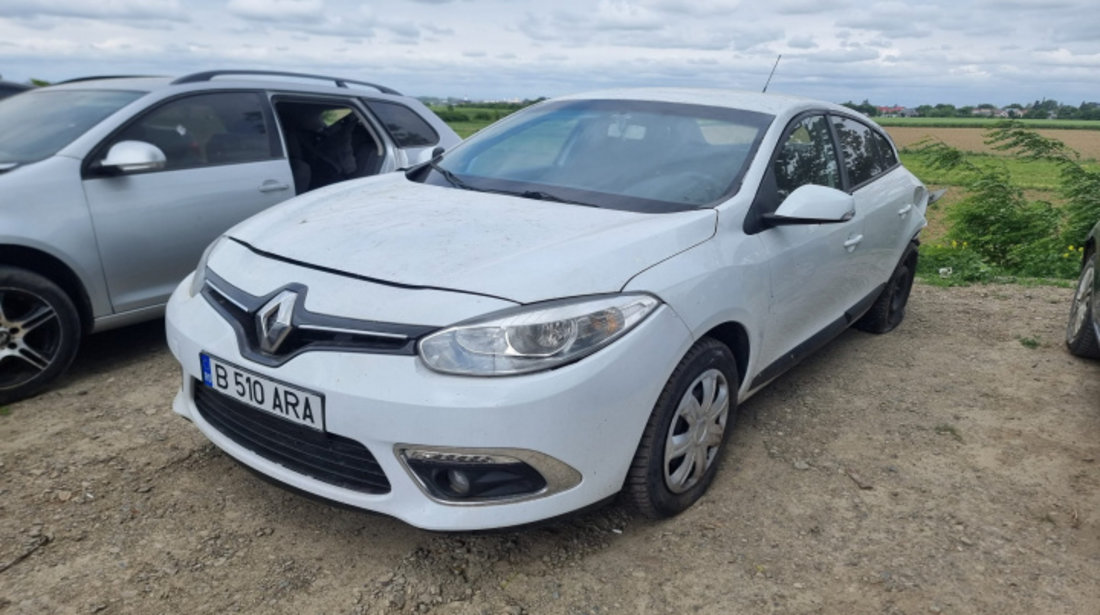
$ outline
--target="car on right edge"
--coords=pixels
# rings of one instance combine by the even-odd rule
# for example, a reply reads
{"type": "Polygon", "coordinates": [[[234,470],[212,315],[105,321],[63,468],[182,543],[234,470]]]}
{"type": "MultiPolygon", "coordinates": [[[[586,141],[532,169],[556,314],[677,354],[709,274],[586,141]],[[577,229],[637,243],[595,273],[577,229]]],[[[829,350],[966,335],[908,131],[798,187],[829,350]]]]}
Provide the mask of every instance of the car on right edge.
{"type": "Polygon", "coordinates": [[[1097,242],[1100,238],[1100,221],[1090,232],[1085,242],[1081,270],[1074,295],[1067,327],[1066,338],[1067,347],[1074,355],[1090,358],[1100,358],[1100,272],[1100,264],[1100,247],[1097,242]]]}
{"type": "Polygon", "coordinates": [[[558,98],[519,111],[407,172],[346,182],[290,200],[233,227],[214,243],[169,301],[166,319],[168,345],[183,369],[173,408],[227,454],[270,479],[317,496],[393,516],[425,529],[470,530],[526,524],[578,510],[623,492],[641,513],[657,518],[675,515],[699,500],[716,474],[741,402],[851,326],[883,334],[901,323],[912,285],[929,192],[900,162],[890,138],[870,120],[842,106],[803,98],[719,90],[646,89],[608,91],[558,98]]]}

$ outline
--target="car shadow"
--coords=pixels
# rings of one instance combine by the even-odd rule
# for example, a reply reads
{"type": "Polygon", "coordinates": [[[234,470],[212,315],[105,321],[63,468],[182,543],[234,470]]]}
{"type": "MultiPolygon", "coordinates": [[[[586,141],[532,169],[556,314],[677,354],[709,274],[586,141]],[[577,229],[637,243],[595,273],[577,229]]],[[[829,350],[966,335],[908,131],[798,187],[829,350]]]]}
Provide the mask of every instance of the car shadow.
{"type": "Polygon", "coordinates": [[[90,376],[101,374],[145,360],[150,357],[167,351],[163,317],[155,320],[91,335],[84,339],[77,356],[62,382],[68,383],[90,376]]]}

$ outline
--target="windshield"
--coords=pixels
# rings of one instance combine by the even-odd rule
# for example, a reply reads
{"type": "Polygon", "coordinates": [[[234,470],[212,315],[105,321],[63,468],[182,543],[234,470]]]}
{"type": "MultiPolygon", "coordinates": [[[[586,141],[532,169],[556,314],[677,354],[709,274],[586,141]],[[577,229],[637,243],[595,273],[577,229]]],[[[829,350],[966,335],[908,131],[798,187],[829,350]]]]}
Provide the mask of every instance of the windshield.
{"type": "Polygon", "coordinates": [[[679,211],[713,204],[735,193],[772,117],[766,114],[726,108],[684,104],[617,100],[556,101],[529,108],[474,135],[438,162],[432,183],[446,183],[468,189],[510,193],[533,198],[647,212],[679,211]]]}
{"type": "Polygon", "coordinates": [[[43,159],[51,156],[96,124],[125,105],[142,96],[143,92],[111,90],[48,90],[44,91],[32,91],[0,101],[0,163],[27,163],[43,159]]]}

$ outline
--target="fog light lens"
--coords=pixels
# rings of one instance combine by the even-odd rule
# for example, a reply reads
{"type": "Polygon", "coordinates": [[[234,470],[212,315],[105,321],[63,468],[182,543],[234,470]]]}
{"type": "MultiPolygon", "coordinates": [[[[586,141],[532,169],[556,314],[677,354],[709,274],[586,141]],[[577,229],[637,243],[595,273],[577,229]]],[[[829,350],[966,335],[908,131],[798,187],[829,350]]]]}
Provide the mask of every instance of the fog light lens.
{"type": "Polygon", "coordinates": [[[471,487],[470,479],[466,472],[462,470],[456,470],[452,469],[447,472],[447,480],[452,491],[461,496],[465,496],[469,494],[471,487]]]}
{"type": "Polygon", "coordinates": [[[439,499],[461,503],[513,498],[533,494],[546,488],[548,482],[537,470],[521,460],[502,455],[490,454],[468,454],[456,452],[415,449],[404,449],[401,453],[408,467],[431,495],[439,499]]]}

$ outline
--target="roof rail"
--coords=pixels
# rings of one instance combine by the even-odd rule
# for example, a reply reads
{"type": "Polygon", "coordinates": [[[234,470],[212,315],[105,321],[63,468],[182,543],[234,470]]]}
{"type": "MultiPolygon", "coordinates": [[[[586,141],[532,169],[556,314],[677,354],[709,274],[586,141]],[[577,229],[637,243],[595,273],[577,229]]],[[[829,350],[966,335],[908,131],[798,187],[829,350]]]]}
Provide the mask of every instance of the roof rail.
{"type": "Polygon", "coordinates": [[[50,85],[55,85],[73,83],[95,80],[117,79],[136,78],[141,78],[154,77],[150,75],[98,75],[96,76],[91,76],[79,77],[57,82],[50,85]]]}
{"type": "Polygon", "coordinates": [[[173,81],[172,85],[208,81],[215,77],[225,75],[254,75],[290,77],[321,80],[334,82],[337,87],[346,88],[351,84],[371,87],[383,93],[395,95],[402,95],[398,92],[388,87],[373,83],[312,74],[279,71],[257,70],[213,70],[194,73],[180,77],[173,81]]]}

